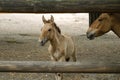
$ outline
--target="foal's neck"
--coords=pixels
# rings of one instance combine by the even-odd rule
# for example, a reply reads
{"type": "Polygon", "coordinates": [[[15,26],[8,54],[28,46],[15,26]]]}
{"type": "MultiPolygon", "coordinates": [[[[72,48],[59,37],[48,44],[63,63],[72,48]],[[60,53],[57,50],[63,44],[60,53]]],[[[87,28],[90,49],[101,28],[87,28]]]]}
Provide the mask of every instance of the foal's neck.
{"type": "Polygon", "coordinates": [[[63,34],[62,36],[59,32],[55,32],[54,38],[50,40],[50,42],[51,46],[55,48],[60,45],[61,42],[63,38],[63,34]]]}

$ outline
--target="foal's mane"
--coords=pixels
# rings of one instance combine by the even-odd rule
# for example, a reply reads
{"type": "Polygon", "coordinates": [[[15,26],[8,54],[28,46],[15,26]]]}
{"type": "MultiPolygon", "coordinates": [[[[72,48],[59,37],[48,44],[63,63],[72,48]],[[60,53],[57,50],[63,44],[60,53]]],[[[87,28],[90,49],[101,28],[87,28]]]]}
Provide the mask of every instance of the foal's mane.
{"type": "Polygon", "coordinates": [[[61,34],[61,30],[60,29],[56,24],[57,23],[53,23],[54,26],[57,31],[61,34]]]}
{"type": "MultiPolygon", "coordinates": [[[[55,22],[52,22],[52,24],[59,33],[61,34],[61,30],[60,29],[56,24],[55,22]]],[[[47,20],[46,23],[51,23],[51,20],[47,20]]]]}

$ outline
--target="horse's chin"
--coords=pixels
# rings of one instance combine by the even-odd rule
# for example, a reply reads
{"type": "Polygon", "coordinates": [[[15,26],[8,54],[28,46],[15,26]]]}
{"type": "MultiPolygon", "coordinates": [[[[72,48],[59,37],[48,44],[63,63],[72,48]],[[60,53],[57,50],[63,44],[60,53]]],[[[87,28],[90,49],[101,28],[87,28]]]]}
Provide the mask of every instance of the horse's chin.
{"type": "Polygon", "coordinates": [[[87,39],[92,40],[96,39],[94,38],[96,37],[90,37],[87,39]]]}
{"type": "Polygon", "coordinates": [[[40,46],[44,46],[46,44],[44,43],[40,43],[40,46]]]}

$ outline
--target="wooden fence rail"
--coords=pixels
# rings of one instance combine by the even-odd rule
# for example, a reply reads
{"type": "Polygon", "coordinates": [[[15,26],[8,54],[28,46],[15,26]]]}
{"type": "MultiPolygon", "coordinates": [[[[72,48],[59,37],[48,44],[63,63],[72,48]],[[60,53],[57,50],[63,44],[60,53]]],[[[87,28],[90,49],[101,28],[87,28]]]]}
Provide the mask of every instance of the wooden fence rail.
{"type": "MultiPolygon", "coordinates": [[[[120,12],[120,0],[0,0],[0,13],[72,13],[89,12],[116,12],[114,13],[120,12]]],[[[64,73],[120,73],[120,63],[104,64],[106,63],[87,63],[85,64],[77,62],[54,62],[46,61],[48,62],[38,61],[0,61],[0,72],[27,72],[44,73],[57,73],[55,72],[64,73]]]]}
{"type": "Polygon", "coordinates": [[[120,0],[0,0],[0,12],[7,13],[5,12],[14,13],[73,13],[88,12],[120,12],[120,0]]]}
{"type": "Polygon", "coordinates": [[[0,72],[22,72],[24,73],[29,72],[33,73],[31,72],[35,73],[33,72],[38,73],[54,73],[58,72],[63,73],[120,73],[120,63],[113,64],[97,63],[88,63],[84,64],[86,63],[83,64],[79,62],[57,62],[45,61],[47,62],[41,61],[0,61],[0,72]]]}

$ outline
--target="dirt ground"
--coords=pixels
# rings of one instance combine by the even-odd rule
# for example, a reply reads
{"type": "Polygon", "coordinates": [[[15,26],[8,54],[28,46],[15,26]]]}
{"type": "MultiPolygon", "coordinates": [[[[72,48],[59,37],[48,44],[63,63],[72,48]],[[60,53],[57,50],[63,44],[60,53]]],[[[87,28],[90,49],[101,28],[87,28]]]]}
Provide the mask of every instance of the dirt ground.
{"type": "MultiPolygon", "coordinates": [[[[43,23],[42,22],[41,17],[43,14],[0,14],[0,60],[3,61],[50,61],[50,59],[49,54],[47,50],[49,43],[48,43],[43,47],[40,46],[38,42],[38,38],[40,33],[40,27],[41,29],[43,23]]],[[[44,14],[46,18],[48,19],[51,16],[49,15],[53,15],[57,24],[61,29],[62,33],[64,33],[70,35],[71,35],[74,40],[77,50],[77,61],[83,63],[120,63],[120,40],[114,33],[110,32],[106,34],[103,36],[99,37],[94,40],[88,40],[86,37],[86,31],[88,27],[88,15],[87,13],[83,13],[81,14],[44,14]]],[[[55,80],[54,78],[54,74],[46,73],[0,73],[0,80],[55,80]]],[[[120,74],[98,74],[92,73],[94,74],[88,74],[80,73],[78,74],[73,73],[69,74],[64,74],[64,79],[62,80],[120,80],[120,74]]]]}

